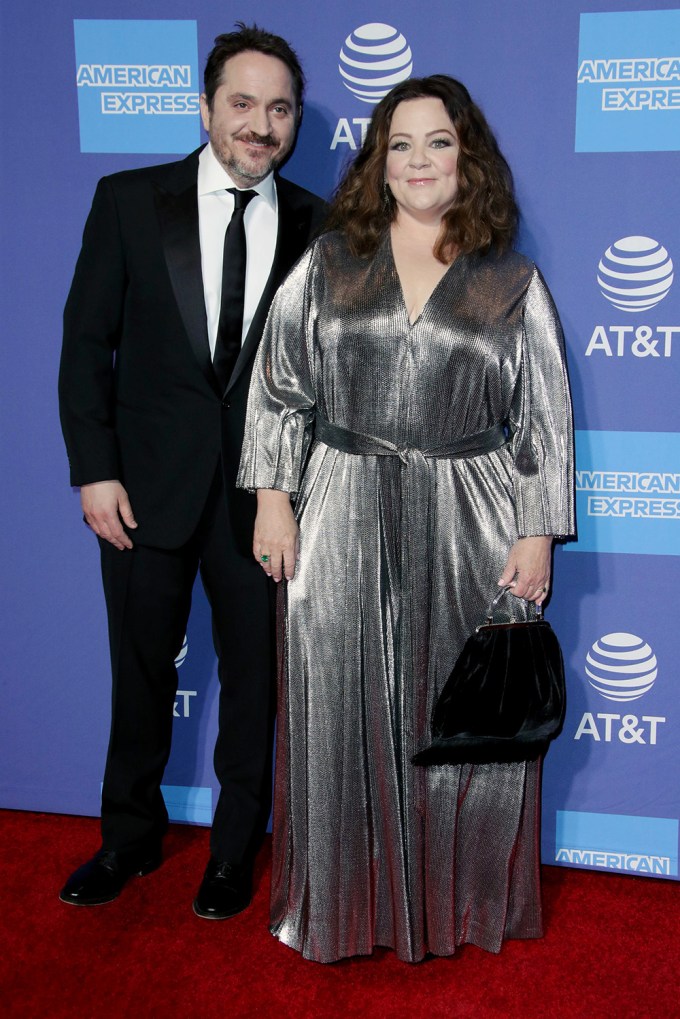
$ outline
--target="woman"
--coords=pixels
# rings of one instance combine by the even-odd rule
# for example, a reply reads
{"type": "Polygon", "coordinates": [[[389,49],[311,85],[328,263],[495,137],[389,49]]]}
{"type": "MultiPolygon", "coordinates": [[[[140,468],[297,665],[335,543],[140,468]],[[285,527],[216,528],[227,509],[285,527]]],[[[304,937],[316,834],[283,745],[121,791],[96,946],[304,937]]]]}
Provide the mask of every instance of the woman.
{"type": "Polygon", "coordinates": [[[327,962],[389,945],[406,961],[451,954],[465,941],[497,952],[504,937],[537,937],[542,934],[538,850],[539,763],[419,768],[410,759],[429,743],[431,709],[468,634],[480,623],[497,584],[513,584],[515,616],[524,617],[528,600],[541,604],[548,591],[552,537],[573,533],[570,407],[560,327],[550,296],[534,264],[509,249],[517,218],[509,170],[483,117],[463,86],[445,75],[401,83],[377,106],[363,148],[338,190],[331,214],[333,231],[321,237],[296,266],[274,302],[252,384],[239,484],[259,492],[253,554],[274,579],[288,578],[283,668],[280,680],[271,930],[307,958],[327,962]]]}

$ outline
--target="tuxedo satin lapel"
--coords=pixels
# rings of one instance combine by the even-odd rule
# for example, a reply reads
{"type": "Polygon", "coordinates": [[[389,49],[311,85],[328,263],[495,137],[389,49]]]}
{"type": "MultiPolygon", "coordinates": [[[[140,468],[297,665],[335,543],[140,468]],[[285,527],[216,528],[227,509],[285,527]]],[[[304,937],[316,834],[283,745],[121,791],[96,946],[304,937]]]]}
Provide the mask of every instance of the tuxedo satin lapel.
{"type": "Polygon", "coordinates": [[[196,182],[195,173],[192,182],[181,191],[174,193],[156,185],[155,200],[161,227],[165,258],[178,307],[190,342],[201,369],[212,386],[219,391],[211,360],[202,277],[196,182]]]}
{"type": "Polygon", "coordinates": [[[308,209],[293,210],[278,188],[278,203],[279,219],[276,250],[271,272],[235,365],[227,389],[227,393],[234,386],[254,355],[262,335],[271,303],[278,288],[289,271],[304,251],[307,245],[309,214],[308,209]]]}

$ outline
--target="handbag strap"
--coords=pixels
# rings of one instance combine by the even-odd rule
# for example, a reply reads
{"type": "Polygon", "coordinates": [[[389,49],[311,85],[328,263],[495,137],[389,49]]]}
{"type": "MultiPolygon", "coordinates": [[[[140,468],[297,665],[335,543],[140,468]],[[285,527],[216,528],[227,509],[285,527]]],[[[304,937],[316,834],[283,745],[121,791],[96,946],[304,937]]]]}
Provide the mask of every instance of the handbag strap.
{"type": "MultiPolygon", "coordinates": [[[[486,617],[484,625],[493,625],[494,621],[493,616],[499,602],[506,594],[512,590],[512,585],[506,585],[499,590],[490,603],[486,611],[486,617]]],[[[541,621],[543,617],[543,612],[542,605],[538,606],[534,603],[529,603],[534,606],[534,619],[528,621],[541,621]]]]}

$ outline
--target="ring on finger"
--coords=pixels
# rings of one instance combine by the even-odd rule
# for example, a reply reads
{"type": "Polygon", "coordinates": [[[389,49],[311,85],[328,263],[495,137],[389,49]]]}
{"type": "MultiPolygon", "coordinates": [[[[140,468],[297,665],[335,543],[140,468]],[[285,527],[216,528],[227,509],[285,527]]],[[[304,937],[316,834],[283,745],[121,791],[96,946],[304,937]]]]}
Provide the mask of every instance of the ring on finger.
{"type": "Polygon", "coordinates": [[[260,555],[260,560],[264,563],[268,563],[270,558],[269,554],[264,554],[264,553],[260,555]]]}

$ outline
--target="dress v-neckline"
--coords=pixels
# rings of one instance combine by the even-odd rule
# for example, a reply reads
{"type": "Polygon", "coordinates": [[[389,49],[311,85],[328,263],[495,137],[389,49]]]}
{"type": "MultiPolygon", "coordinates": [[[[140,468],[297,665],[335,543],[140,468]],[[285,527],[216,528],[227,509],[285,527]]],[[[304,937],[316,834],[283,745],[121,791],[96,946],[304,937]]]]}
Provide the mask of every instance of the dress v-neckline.
{"type": "Polygon", "coordinates": [[[410,329],[414,327],[423,316],[438,289],[449,275],[454,266],[458,264],[461,258],[460,254],[448,265],[440,278],[434,286],[415,319],[411,320],[405,297],[403,284],[396,265],[396,260],[392,243],[391,234],[388,232],[386,236],[386,244],[393,271],[397,282],[401,300],[402,307],[410,329]]]}

